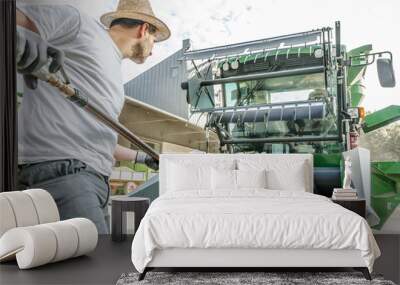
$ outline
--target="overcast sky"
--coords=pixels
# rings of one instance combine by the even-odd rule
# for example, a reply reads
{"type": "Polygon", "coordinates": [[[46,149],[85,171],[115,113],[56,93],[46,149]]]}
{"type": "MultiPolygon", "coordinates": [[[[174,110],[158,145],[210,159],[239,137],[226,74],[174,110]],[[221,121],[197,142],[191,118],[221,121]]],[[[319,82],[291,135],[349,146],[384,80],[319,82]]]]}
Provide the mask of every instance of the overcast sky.
{"type": "MultiPolygon", "coordinates": [[[[398,37],[400,24],[400,0],[383,0],[379,1],[369,0],[338,0],[334,1],[312,0],[292,1],[284,0],[201,0],[151,0],[155,14],[170,26],[172,37],[167,41],[156,45],[152,56],[143,66],[128,62],[123,64],[124,82],[128,81],[182,47],[182,39],[190,38],[195,49],[271,37],[329,26],[333,27],[336,20],[340,20],[342,25],[342,41],[350,49],[366,44],[373,44],[374,51],[387,50],[392,51],[394,56],[394,65],[398,83],[395,88],[380,88],[375,65],[368,68],[365,83],[367,90],[366,98],[363,103],[367,110],[377,110],[391,104],[400,105],[400,46],[398,37]]],[[[117,0],[57,0],[73,4],[98,19],[102,13],[116,8],[117,0]]],[[[48,0],[30,0],[37,2],[50,1],[48,0]]],[[[52,0],[52,4],[58,1],[52,0]]]]}

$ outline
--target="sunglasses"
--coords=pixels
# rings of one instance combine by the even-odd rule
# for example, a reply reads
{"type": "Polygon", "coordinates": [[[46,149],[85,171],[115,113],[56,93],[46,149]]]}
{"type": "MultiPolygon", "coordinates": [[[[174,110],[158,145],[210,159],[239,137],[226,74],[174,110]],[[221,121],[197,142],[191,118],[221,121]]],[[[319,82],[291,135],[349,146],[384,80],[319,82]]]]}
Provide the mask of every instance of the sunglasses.
{"type": "Polygon", "coordinates": [[[149,32],[150,34],[154,34],[157,32],[157,28],[153,25],[149,23],[139,20],[127,18],[118,18],[120,19],[115,19],[111,24],[111,26],[118,24],[126,25],[131,26],[138,25],[142,25],[146,23],[149,25],[149,32]]]}

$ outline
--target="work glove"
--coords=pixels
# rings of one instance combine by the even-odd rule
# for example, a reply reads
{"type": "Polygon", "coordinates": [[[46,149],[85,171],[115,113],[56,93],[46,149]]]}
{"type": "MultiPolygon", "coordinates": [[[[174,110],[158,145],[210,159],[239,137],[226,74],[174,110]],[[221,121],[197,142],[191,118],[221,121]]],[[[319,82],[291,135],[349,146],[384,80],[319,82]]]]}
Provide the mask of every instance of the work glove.
{"type": "Polygon", "coordinates": [[[17,53],[17,71],[22,74],[25,82],[28,88],[33,89],[37,89],[37,78],[33,74],[47,64],[49,56],[52,58],[49,68],[49,73],[55,73],[60,69],[64,61],[64,54],[62,50],[57,49],[41,38],[38,34],[17,25],[16,45],[17,53]]]}
{"type": "Polygon", "coordinates": [[[148,167],[152,169],[157,170],[159,169],[159,162],[153,158],[149,155],[143,152],[139,151],[137,153],[136,159],[136,163],[142,163],[144,164],[148,167]]]}

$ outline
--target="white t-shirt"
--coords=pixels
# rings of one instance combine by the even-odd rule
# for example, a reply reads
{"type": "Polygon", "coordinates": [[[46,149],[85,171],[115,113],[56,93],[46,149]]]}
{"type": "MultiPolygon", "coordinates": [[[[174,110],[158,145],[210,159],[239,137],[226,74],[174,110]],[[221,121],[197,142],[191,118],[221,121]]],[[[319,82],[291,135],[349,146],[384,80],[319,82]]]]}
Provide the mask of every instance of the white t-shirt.
{"type": "MultiPolygon", "coordinates": [[[[22,103],[18,116],[19,126],[18,134],[19,154],[19,164],[71,158],[81,160],[104,175],[110,176],[114,160],[113,155],[117,142],[117,133],[101,123],[89,113],[64,98],[60,91],[46,83],[39,81],[37,90],[31,90],[25,87],[22,103]]],[[[64,51],[66,56],[64,67],[74,87],[80,90],[81,94],[87,96],[90,102],[117,121],[124,103],[124,93],[121,70],[122,54],[109,35],[106,29],[94,19],[71,6],[59,5],[20,5],[17,7],[35,23],[42,37],[54,46],[64,51]]]]}

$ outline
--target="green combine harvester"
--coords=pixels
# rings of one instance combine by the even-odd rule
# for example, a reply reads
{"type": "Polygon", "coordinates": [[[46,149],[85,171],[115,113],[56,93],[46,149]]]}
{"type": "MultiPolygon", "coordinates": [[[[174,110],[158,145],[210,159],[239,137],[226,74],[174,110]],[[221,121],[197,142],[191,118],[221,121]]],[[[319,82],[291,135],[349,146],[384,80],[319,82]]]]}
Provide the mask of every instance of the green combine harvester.
{"type": "MultiPolygon", "coordinates": [[[[189,45],[183,53],[182,61],[187,63],[188,81],[182,83],[182,88],[187,90],[187,101],[190,106],[192,116],[198,116],[206,119],[206,129],[217,133],[220,143],[220,153],[312,153],[314,157],[314,192],[330,197],[334,187],[341,187],[341,178],[343,159],[343,154],[357,147],[357,140],[361,131],[367,133],[400,119],[400,106],[390,106],[382,110],[366,115],[361,105],[365,94],[363,80],[367,67],[376,62],[381,87],[395,87],[395,82],[391,51],[372,52],[372,45],[365,45],[349,51],[341,42],[340,31],[340,22],[335,22],[335,29],[328,27],[306,32],[247,42],[198,50],[191,50],[189,45]]],[[[372,201],[367,200],[375,209],[380,221],[375,223],[379,229],[385,219],[396,208],[400,201],[399,161],[388,167],[383,163],[372,164],[373,185],[371,193],[364,194],[372,197],[372,201]],[[387,203],[391,203],[391,210],[382,210],[381,207],[388,209],[387,203]]],[[[361,174],[361,181],[366,174],[361,174]]]]}

